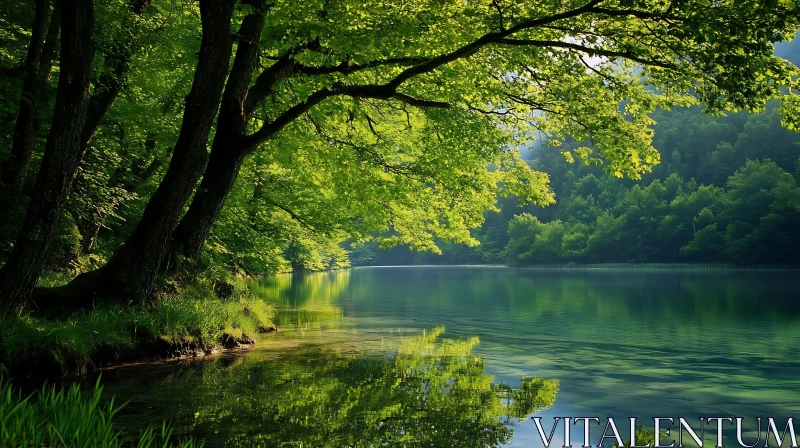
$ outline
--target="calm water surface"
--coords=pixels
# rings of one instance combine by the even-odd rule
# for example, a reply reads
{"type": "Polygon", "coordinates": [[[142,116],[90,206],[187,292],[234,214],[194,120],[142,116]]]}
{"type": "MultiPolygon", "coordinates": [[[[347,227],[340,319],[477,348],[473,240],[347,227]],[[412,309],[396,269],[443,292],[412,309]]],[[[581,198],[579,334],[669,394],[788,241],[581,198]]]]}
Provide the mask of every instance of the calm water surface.
{"type": "MultiPolygon", "coordinates": [[[[543,446],[527,413],[536,411],[549,426],[554,416],[638,418],[644,423],[654,416],[742,416],[754,421],[757,416],[783,418],[800,415],[800,311],[796,272],[727,272],[517,269],[486,267],[407,267],[399,268],[363,268],[331,273],[274,276],[252,285],[253,290],[277,303],[279,335],[265,337],[253,351],[190,362],[166,362],[113,369],[102,374],[107,390],[131,402],[119,417],[128,430],[166,418],[176,423],[176,432],[207,438],[207,446],[491,446],[497,444],[525,447],[543,446]]],[[[581,428],[574,426],[572,440],[580,446],[581,428]]],[[[597,439],[602,427],[592,430],[597,439]]]]}

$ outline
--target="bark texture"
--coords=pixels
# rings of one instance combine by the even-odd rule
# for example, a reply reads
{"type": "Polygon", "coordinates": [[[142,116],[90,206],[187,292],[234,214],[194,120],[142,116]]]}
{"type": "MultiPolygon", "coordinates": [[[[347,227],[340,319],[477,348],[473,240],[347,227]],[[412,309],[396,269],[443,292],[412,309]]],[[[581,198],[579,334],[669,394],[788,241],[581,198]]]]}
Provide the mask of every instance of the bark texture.
{"type": "Polygon", "coordinates": [[[227,82],[220,109],[217,128],[208,164],[199,187],[187,212],[173,234],[173,253],[192,259],[197,258],[215,220],[232,188],[247,152],[239,143],[246,134],[248,117],[245,106],[252,76],[258,62],[258,51],[263,27],[266,8],[262,8],[245,17],[240,27],[239,34],[240,38],[232,70],[227,82]]]}
{"type": "Polygon", "coordinates": [[[93,32],[94,21],[93,0],[64,1],[60,8],[62,25],[60,72],[54,115],[43,159],[42,165],[26,216],[11,256],[0,271],[0,297],[5,307],[20,310],[25,307],[41,272],[51,244],[55,236],[59,218],[63,211],[80,160],[81,148],[81,135],[88,105],[91,64],[94,49],[93,32]]]}
{"type": "Polygon", "coordinates": [[[185,111],[179,136],[167,171],[158,188],[147,204],[141,219],[128,241],[117,251],[102,269],[78,276],[64,291],[77,300],[88,300],[95,295],[119,298],[144,298],[151,292],[167,250],[172,233],[177,225],[182,209],[192,193],[205,166],[208,157],[206,145],[211,127],[218,108],[228,69],[231,52],[231,22],[235,0],[202,0],[200,6],[203,35],[192,88],[186,99],[185,111]]]}

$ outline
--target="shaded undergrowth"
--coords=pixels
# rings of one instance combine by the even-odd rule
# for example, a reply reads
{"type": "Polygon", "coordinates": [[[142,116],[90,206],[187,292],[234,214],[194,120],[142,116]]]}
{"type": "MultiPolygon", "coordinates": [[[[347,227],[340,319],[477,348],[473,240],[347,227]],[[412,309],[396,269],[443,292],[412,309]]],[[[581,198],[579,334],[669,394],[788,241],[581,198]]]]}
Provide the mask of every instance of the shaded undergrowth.
{"type": "Polygon", "coordinates": [[[79,310],[65,318],[53,319],[28,314],[21,316],[0,316],[0,363],[13,372],[28,373],[32,371],[55,368],[64,373],[80,372],[89,367],[116,361],[134,360],[206,352],[223,346],[230,347],[242,342],[251,342],[256,333],[272,326],[273,307],[249,291],[243,283],[233,285],[221,298],[215,293],[213,282],[205,280],[195,282],[179,291],[162,297],[145,306],[103,306],[90,310],[79,310]]]}

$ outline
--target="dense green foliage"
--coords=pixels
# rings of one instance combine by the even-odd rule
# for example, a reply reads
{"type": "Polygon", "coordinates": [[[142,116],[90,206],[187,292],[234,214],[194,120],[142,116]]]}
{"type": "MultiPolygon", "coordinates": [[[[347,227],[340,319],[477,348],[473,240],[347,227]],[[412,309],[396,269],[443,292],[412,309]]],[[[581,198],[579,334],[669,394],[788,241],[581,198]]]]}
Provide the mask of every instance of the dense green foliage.
{"type": "MultiPolygon", "coordinates": [[[[359,258],[374,258],[370,250],[400,245],[434,254],[458,244],[481,249],[463,249],[463,259],[521,264],[572,261],[727,261],[737,263],[790,263],[797,252],[800,196],[786,129],[800,129],[799,68],[775,54],[775,44],[792,38],[800,25],[799,5],[790,0],[564,0],[455,0],[328,1],[252,0],[9,0],[0,5],[0,329],[0,361],[13,368],[37,360],[80,368],[100,351],[137,350],[152,343],[193,344],[202,350],[222,337],[238,339],[269,324],[273,310],[255,297],[231,295],[225,277],[349,267],[348,249],[368,241],[359,258]],[[760,112],[773,100],[767,115],[732,114],[727,122],[698,117],[732,111],[760,112]],[[50,275],[72,279],[58,288],[41,281],[50,275]],[[663,116],[672,107],[698,105],[695,109],[663,116]],[[520,155],[539,138],[530,162],[520,155]]],[[[436,331],[412,350],[366,364],[336,356],[330,370],[356,382],[357,397],[335,375],[320,391],[300,379],[297,401],[316,408],[293,420],[294,404],[254,394],[253,408],[276,401],[288,415],[266,423],[312,444],[497,445],[511,436],[500,410],[521,417],[553,401],[557,387],[551,382],[526,380],[518,391],[492,385],[468,340],[433,347],[436,331]],[[356,419],[346,413],[350,408],[375,410],[356,419]],[[430,406],[433,417],[418,418],[421,405],[430,406]]],[[[68,444],[77,437],[94,446],[119,446],[109,422],[116,408],[99,409],[97,396],[85,407],[77,393],[41,395],[38,408],[14,400],[9,391],[5,407],[28,413],[8,431],[45,437],[31,444],[68,444]],[[61,415],[77,409],[88,413],[62,425],[61,415]]],[[[211,420],[224,417],[225,394],[212,405],[211,420]]],[[[250,381],[247,369],[237,381],[250,381]]]]}
{"type": "MultiPolygon", "coordinates": [[[[767,100],[779,98],[782,125],[797,128],[797,67],[775,54],[775,44],[795,36],[799,20],[795,2],[618,0],[505,2],[316,2],[209,0],[192,4],[170,0],[86,0],[54,6],[50,0],[14,0],[2,6],[0,158],[6,160],[0,179],[0,253],[8,259],[0,272],[0,290],[9,309],[25,310],[43,269],[88,272],[54,296],[37,296],[36,306],[48,308],[58,303],[87,308],[95,297],[121,302],[152,297],[177,269],[231,271],[251,275],[290,270],[315,270],[349,266],[347,248],[370,240],[383,248],[400,245],[437,254],[446,244],[485,245],[478,259],[504,259],[493,217],[481,231],[484,213],[519,202],[542,207],[569,196],[563,171],[551,163],[525,163],[518,154],[539,137],[562,147],[564,157],[599,167],[595,174],[638,180],[674,157],[668,143],[653,141],[652,114],[659,109],[703,103],[705,112],[716,114],[726,110],[762,111],[767,100]]],[[[583,244],[598,223],[563,218],[563,231],[547,227],[539,246],[567,237],[567,254],[546,249],[539,258],[594,259],[596,250],[583,244]]],[[[681,150],[684,180],[718,184],[732,174],[699,170],[689,152],[681,150]]],[[[741,240],[750,230],[730,230],[723,212],[710,207],[719,231],[741,240]]],[[[739,147],[720,151],[718,163],[728,168],[739,147]]],[[[600,227],[616,223],[605,214],[600,227]]],[[[738,248],[732,258],[748,256],[738,248]]]]}
{"type": "Polygon", "coordinates": [[[171,447],[188,448],[200,447],[204,445],[191,439],[175,444],[169,442],[173,430],[164,423],[159,434],[152,426],[144,430],[135,437],[123,436],[114,422],[114,416],[124,407],[115,404],[113,399],[106,403],[101,398],[103,388],[97,383],[93,391],[89,394],[81,392],[79,386],[74,385],[67,390],[44,386],[38,394],[25,397],[5,380],[0,379],[0,442],[4,447],[15,448],[37,448],[41,447],[62,448],[111,448],[132,447],[141,448],[160,447],[167,448],[171,447]]]}
{"type": "MultiPolygon", "coordinates": [[[[163,175],[179,130],[185,92],[189,89],[198,46],[199,26],[197,7],[170,1],[161,2],[146,9],[144,16],[130,20],[125,1],[99,3],[97,12],[103,19],[97,29],[98,64],[92,79],[102,89],[99,79],[108,68],[106,57],[112,58],[117,45],[129,45],[134,50],[130,73],[125,75],[122,91],[94,135],[76,178],[74,188],[61,221],[58,236],[48,260],[48,268],[76,272],[100,267],[130,234],[163,175]]],[[[227,268],[256,274],[297,269],[314,270],[347,266],[347,260],[337,244],[337,237],[312,232],[256,193],[267,182],[280,182],[290,189],[303,175],[265,162],[244,167],[246,180],[238,184],[209,244],[208,258],[227,268]]],[[[3,4],[4,32],[0,66],[15,67],[23,59],[30,32],[27,28],[33,11],[27,1],[3,4]]],[[[0,255],[7,258],[25,214],[27,195],[34,183],[42,154],[36,151],[23,195],[19,198],[8,188],[0,188],[0,204],[5,212],[0,221],[0,255]]],[[[0,78],[0,88],[4,89],[0,160],[8,159],[21,82],[17,76],[0,78]]],[[[47,135],[48,109],[53,107],[51,93],[50,104],[40,110],[42,128],[38,133],[40,145],[47,135]]]]}
{"type": "Polygon", "coordinates": [[[663,155],[661,164],[637,183],[604,175],[598,166],[571,161],[563,156],[581,145],[569,142],[558,147],[541,146],[532,150],[530,164],[536,169],[551,173],[557,204],[546,208],[520,207],[512,200],[504,201],[500,214],[487,214],[486,224],[476,234],[482,245],[476,249],[454,246],[439,259],[396,251],[383,254],[369,247],[355,251],[353,259],[356,264],[402,264],[412,262],[543,264],[623,262],[707,262],[743,265],[760,264],[797,264],[800,242],[799,135],[782,128],[774,104],[761,114],[736,113],[723,117],[707,116],[696,108],[654,113],[654,145],[663,155]]]}

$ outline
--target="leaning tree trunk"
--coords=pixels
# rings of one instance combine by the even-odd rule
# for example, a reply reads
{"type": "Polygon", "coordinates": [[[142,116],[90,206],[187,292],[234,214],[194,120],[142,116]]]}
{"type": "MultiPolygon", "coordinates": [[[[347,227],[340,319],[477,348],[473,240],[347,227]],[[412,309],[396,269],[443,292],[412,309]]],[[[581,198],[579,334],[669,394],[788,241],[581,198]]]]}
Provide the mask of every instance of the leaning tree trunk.
{"type": "Polygon", "coordinates": [[[25,72],[19,108],[15,126],[10,157],[7,163],[7,169],[3,176],[3,182],[10,185],[13,194],[17,195],[21,192],[30,163],[36,138],[35,118],[41,90],[39,70],[42,61],[51,13],[50,0],[35,0],[35,12],[31,38],[24,68],[25,72]]]}
{"type": "Polygon", "coordinates": [[[218,145],[215,139],[210,159],[202,181],[187,212],[173,234],[173,246],[175,254],[184,256],[191,260],[195,260],[199,255],[208,236],[211,228],[236,180],[246,153],[227,144],[218,145]],[[228,149],[228,153],[213,151],[218,148],[228,149]]]}
{"type": "Polygon", "coordinates": [[[42,270],[49,248],[56,233],[59,218],[63,210],[80,160],[81,146],[81,136],[88,104],[91,63],[94,49],[93,32],[94,21],[93,0],[72,0],[61,3],[62,27],[60,73],[53,120],[48,138],[41,168],[26,216],[11,256],[0,271],[0,299],[7,308],[20,310],[24,308],[42,270]]]}
{"type": "MultiPolygon", "coordinates": [[[[120,298],[143,298],[152,290],[163,259],[168,247],[171,234],[178,222],[182,209],[195,187],[208,158],[206,143],[220,100],[228,69],[231,52],[231,31],[230,27],[235,0],[202,0],[200,6],[203,35],[192,88],[186,99],[185,110],[181,128],[167,172],[156,191],[147,204],[141,219],[130,238],[101,269],[79,276],[56,294],[68,294],[78,301],[85,300],[90,304],[92,295],[120,298]]],[[[44,295],[41,302],[51,305],[52,295],[44,295]]],[[[75,302],[78,306],[86,304],[75,302]]]]}
{"type": "Polygon", "coordinates": [[[193,260],[197,258],[216,218],[221,209],[228,194],[231,190],[247,151],[236,143],[245,135],[248,117],[244,107],[251,79],[258,61],[258,53],[266,9],[260,8],[243,19],[239,32],[239,42],[232,70],[227,82],[220,109],[217,128],[208,164],[199,187],[187,212],[173,234],[172,249],[173,255],[181,255],[193,260]]]}

